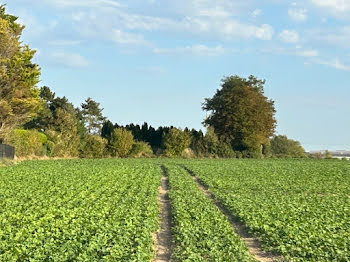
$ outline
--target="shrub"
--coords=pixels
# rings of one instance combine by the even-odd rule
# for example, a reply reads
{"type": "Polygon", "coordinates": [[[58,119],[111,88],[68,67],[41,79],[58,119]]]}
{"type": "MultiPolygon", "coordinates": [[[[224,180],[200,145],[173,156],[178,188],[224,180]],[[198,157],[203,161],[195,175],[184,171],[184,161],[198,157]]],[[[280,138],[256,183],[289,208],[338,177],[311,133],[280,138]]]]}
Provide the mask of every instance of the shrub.
{"type": "Polygon", "coordinates": [[[132,146],[132,148],[130,152],[130,156],[133,157],[149,157],[153,156],[153,152],[151,147],[148,143],[141,141],[137,142],[135,142],[132,146]]]}
{"type": "Polygon", "coordinates": [[[16,157],[38,156],[44,156],[46,153],[46,144],[48,140],[46,135],[35,130],[14,129],[10,134],[6,142],[15,147],[16,157]]]}
{"type": "Polygon", "coordinates": [[[87,135],[85,139],[85,142],[80,153],[80,157],[85,158],[103,158],[105,151],[107,140],[97,135],[87,135]]]}
{"type": "Polygon", "coordinates": [[[189,147],[191,143],[191,137],[189,133],[177,128],[173,128],[165,135],[164,142],[165,150],[164,152],[165,156],[170,157],[177,157],[182,156],[183,153],[185,149],[189,147]]]}
{"type": "Polygon", "coordinates": [[[135,143],[134,138],[131,131],[129,131],[123,128],[116,128],[113,132],[109,143],[108,148],[112,157],[127,157],[129,154],[132,148],[134,143],[135,143]]]}
{"type": "Polygon", "coordinates": [[[286,136],[280,135],[276,136],[275,136],[270,140],[271,146],[271,151],[273,155],[280,157],[305,157],[305,151],[304,149],[298,141],[296,141],[289,139],[286,136]]]}

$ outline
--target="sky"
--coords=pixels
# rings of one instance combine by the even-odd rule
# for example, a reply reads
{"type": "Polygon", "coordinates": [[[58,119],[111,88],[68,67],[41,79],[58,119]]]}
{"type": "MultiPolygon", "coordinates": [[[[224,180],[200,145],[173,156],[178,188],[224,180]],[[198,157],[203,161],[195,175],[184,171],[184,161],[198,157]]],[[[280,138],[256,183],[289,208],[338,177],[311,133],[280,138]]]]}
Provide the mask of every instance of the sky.
{"type": "Polygon", "coordinates": [[[1,4],[6,4],[8,13],[18,16],[20,23],[27,25],[21,40],[37,51],[35,61],[42,69],[40,86],[47,85],[59,96],[65,96],[78,107],[88,96],[100,102],[105,116],[115,123],[122,124],[147,122],[153,126],[166,125],[204,129],[201,123],[206,116],[201,107],[205,98],[212,97],[220,86],[222,77],[234,75],[245,77],[252,75],[266,80],[265,95],[275,101],[277,125],[276,133],[300,141],[307,150],[336,149],[350,149],[350,0],[298,0],[294,1],[276,0],[175,0],[119,0],[0,0],[1,4]]]}

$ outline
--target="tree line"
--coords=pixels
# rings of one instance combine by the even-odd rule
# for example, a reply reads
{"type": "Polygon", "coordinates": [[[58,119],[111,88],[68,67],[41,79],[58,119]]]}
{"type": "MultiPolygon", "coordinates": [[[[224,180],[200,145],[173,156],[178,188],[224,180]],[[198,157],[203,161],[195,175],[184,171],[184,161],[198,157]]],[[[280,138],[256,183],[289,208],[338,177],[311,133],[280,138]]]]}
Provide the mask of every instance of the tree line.
{"type": "Polygon", "coordinates": [[[155,128],[145,123],[141,125],[132,123],[124,126],[109,121],[103,114],[103,109],[100,104],[91,98],[87,98],[79,107],[75,107],[66,97],[58,97],[48,86],[38,87],[40,76],[40,67],[31,61],[36,52],[20,41],[21,34],[25,27],[16,22],[17,17],[5,13],[5,6],[0,6],[0,142],[16,146],[16,156],[82,157],[92,158],[111,157],[150,157],[155,156],[178,157],[190,157],[257,158],[275,156],[281,156],[304,157],[305,153],[299,142],[291,140],[284,136],[274,136],[276,124],[274,102],[264,95],[264,88],[265,80],[260,80],[253,76],[243,78],[236,75],[223,78],[221,86],[216,92],[213,97],[205,99],[202,108],[208,112],[208,117],[202,121],[207,131],[186,128],[182,129],[171,126],[162,126],[155,128]]]}

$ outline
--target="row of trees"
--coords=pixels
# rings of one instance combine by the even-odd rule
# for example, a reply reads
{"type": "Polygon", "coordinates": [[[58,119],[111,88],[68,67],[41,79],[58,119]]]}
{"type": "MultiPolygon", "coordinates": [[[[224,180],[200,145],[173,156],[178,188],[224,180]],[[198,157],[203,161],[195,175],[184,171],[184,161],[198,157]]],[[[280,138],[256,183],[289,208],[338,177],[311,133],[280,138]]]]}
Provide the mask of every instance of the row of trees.
{"type": "Polygon", "coordinates": [[[37,88],[40,76],[40,67],[32,62],[35,51],[22,44],[20,38],[24,27],[16,22],[18,18],[5,13],[5,7],[0,5],[0,142],[4,142],[14,145],[19,156],[26,156],[30,155],[60,157],[136,157],[160,155],[171,157],[183,156],[188,157],[243,157],[294,156],[299,157],[304,156],[304,151],[298,142],[290,140],[283,136],[273,137],[276,124],[274,102],[265,97],[263,88],[265,81],[252,76],[245,78],[234,76],[227,77],[222,80],[222,84],[213,97],[205,99],[202,109],[208,111],[209,115],[203,122],[206,127],[206,133],[193,129],[186,128],[182,130],[172,126],[155,128],[145,123],[141,126],[133,124],[122,126],[113,123],[103,116],[103,110],[99,103],[90,98],[86,99],[79,107],[75,107],[66,97],[59,97],[48,87],[37,88]]]}

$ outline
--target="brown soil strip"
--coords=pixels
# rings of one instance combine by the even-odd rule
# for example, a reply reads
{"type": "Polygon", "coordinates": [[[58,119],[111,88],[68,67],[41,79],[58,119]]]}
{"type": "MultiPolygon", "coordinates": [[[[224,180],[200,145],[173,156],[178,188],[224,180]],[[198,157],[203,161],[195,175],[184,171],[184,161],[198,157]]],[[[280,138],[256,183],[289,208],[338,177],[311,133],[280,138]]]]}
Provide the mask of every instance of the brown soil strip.
{"type": "Polygon", "coordinates": [[[169,183],[167,173],[165,167],[161,166],[162,171],[161,186],[159,187],[159,191],[160,213],[161,227],[155,238],[156,248],[155,246],[156,251],[156,255],[155,262],[167,262],[171,261],[172,238],[171,231],[171,209],[170,202],[168,194],[169,188],[169,183]]]}
{"type": "Polygon", "coordinates": [[[257,261],[266,262],[271,262],[284,261],[280,256],[267,252],[262,249],[260,241],[249,233],[245,225],[241,222],[224,206],[208,191],[208,187],[197,178],[193,172],[194,171],[187,169],[189,168],[184,167],[187,172],[191,175],[193,179],[197,184],[200,189],[218,208],[227,218],[235,230],[235,231],[240,237],[244,242],[248,248],[250,253],[257,261]]]}

